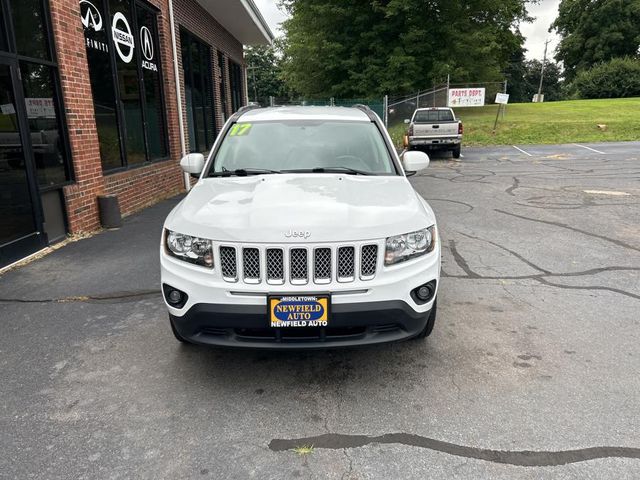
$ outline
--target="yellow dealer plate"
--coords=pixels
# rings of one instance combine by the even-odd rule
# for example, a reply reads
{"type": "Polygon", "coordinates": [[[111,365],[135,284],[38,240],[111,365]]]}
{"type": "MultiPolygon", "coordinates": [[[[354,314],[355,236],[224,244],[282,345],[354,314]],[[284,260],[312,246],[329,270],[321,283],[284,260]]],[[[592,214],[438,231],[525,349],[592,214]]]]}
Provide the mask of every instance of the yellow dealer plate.
{"type": "Polygon", "coordinates": [[[309,327],[327,327],[329,319],[329,310],[330,300],[328,295],[285,295],[281,296],[269,296],[268,303],[270,326],[276,328],[287,328],[294,327],[298,328],[309,327]]]}

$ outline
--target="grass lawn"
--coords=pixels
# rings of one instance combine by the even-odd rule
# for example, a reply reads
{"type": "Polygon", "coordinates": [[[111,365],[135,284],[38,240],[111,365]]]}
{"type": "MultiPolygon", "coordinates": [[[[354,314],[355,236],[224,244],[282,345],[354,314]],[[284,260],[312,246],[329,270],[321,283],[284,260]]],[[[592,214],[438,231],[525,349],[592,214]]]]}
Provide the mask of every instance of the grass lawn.
{"type": "MultiPolygon", "coordinates": [[[[496,134],[492,134],[493,127],[498,106],[493,105],[477,108],[455,108],[455,113],[464,122],[464,145],[473,146],[511,144],[552,144],[586,142],[627,141],[640,140],[640,98],[578,100],[542,103],[508,104],[504,118],[500,117],[496,134]],[[599,130],[597,124],[607,124],[606,132],[599,130]]],[[[406,125],[400,124],[389,129],[396,145],[402,144],[402,137],[406,131],[406,125]]]]}

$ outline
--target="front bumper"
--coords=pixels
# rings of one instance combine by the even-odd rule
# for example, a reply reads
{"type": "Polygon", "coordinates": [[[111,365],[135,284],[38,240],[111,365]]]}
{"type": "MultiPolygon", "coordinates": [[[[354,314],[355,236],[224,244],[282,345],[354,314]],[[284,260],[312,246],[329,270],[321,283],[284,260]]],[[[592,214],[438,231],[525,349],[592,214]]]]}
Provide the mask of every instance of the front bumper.
{"type": "Polygon", "coordinates": [[[404,340],[418,335],[426,326],[431,311],[417,312],[403,300],[392,301],[333,305],[329,326],[313,328],[270,328],[266,306],[256,305],[252,306],[227,304],[198,304],[193,306],[182,317],[169,316],[177,333],[191,343],[219,346],[265,349],[320,349],[378,344],[404,340]]]}

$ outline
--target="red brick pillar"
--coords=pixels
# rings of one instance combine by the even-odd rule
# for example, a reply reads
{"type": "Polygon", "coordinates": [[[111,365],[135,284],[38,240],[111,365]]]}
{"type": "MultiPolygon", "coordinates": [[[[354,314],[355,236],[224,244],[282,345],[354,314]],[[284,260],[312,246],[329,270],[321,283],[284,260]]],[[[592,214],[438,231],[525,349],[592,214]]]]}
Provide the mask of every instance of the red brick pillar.
{"type": "Polygon", "coordinates": [[[50,6],[54,36],[71,151],[72,168],[75,176],[75,184],[65,187],[64,189],[70,233],[96,230],[99,226],[99,219],[97,203],[97,195],[103,192],[103,179],[98,138],[94,114],[94,108],[87,62],[83,29],[80,18],[80,9],[78,0],[50,0],[50,6]]]}

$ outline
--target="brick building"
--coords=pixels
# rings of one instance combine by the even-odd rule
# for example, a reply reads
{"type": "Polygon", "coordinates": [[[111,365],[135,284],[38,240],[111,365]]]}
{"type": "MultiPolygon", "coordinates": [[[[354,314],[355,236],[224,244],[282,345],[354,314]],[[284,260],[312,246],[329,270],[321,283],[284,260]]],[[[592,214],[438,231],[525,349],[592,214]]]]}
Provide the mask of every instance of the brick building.
{"type": "Polygon", "coordinates": [[[96,230],[100,226],[97,196],[108,194],[117,195],[122,212],[126,215],[185,189],[178,160],[187,152],[207,152],[226,118],[247,102],[246,69],[243,58],[243,44],[268,44],[273,36],[252,0],[0,0],[0,268],[63,238],[66,234],[96,230]]]}

